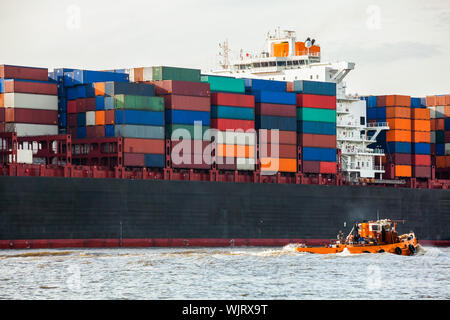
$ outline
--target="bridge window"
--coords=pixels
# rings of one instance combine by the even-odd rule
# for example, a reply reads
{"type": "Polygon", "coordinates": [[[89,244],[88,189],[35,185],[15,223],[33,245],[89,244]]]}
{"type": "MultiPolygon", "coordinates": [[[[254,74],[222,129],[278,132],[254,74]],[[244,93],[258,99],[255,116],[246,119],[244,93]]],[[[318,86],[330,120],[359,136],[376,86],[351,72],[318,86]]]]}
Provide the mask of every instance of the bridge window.
{"type": "Polygon", "coordinates": [[[286,62],[284,61],[277,61],[277,66],[286,66],[286,62]]]}
{"type": "Polygon", "coordinates": [[[305,63],[305,61],[303,60],[298,61],[300,62],[300,65],[304,65],[305,63]]]}
{"type": "Polygon", "coordinates": [[[290,66],[292,66],[292,61],[287,61],[287,65],[290,66]]]}
{"type": "Polygon", "coordinates": [[[299,63],[299,61],[295,60],[293,61],[293,65],[298,65],[299,63]]]}
{"type": "Polygon", "coordinates": [[[276,62],[274,61],[270,61],[269,64],[269,66],[276,66],[276,62]]]}
{"type": "Polygon", "coordinates": [[[258,68],[261,67],[261,63],[254,63],[253,66],[254,68],[258,68]]]}
{"type": "Polygon", "coordinates": [[[268,62],[262,62],[262,66],[265,67],[269,66],[268,65],[268,62]]]}

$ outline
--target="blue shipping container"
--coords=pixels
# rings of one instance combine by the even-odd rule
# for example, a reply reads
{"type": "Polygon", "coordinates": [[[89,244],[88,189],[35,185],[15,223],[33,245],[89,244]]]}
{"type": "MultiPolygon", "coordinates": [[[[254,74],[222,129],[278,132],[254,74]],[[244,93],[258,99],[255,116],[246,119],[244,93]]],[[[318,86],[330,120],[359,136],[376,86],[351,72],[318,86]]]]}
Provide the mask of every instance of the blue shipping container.
{"type": "Polygon", "coordinates": [[[256,118],[255,125],[256,129],[278,129],[284,131],[296,131],[297,129],[297,123],[296,118],[292,117],[288,117],[266,116],[259,116],[257,117],[256,118]]]}
{"type": "Polygon", "coordinates": [[[78,139],[82,139],[86,138],[86,127],[78,127],[77,130],[77,137],[78,139]]]}
{"type": "Polygon", "coordinates": [[[202,125],[209,126],[210,124],[210,112],[199,111],[181,110],[165,110],[166,119],[166,123],[175,124],[180,124],[193,125],[195,121],[201,121],[202,125]]]}
{"type": "Polygon", "coordinates": [[[322,148],[303,147],[302,150],[303,156],[303,160],[306,161],[316,161],[335,162],[336,160],[336,149],[322,148]]]}
{"type": "Polygon", "coordinates": [[[412,146],[412,153],[414,154],[418,154],[429,155],[431,152],[431,147],[430,143],[413,143],[412,146]]]}
{"type": "Polygon", "coordinates": [[[368,108],[366,109],[367,113],[367,119],[370,120],[376,120],[377,116],[377,110],[379,109],[375,108],[368,108]]]}
{"type": "Polygon", "coordinates": [[[444,126],[445,130],[450,130],[450,118],[445,118],[444,122],[444,126]]]}
{"type": "Polygon", "coordinates": [[[96,96],[95,106],[96,110],[105,110],[105,97],[103,96],[96,96]]]}
{"type": "Polygon", "coordinates": [[[64,86],[71,86],[90,83],[99,82],[113,81],[122,82],[129,82],[129,75],[127,74],[100,71],[82,70],[75,70],[71,72],[64,73],[64,86]]]}
{"type": "Polygon", "coordinates": [[[385,152],[388,153],[392,154],[395,153],[402,153],[411,154],[412,148],[412,147],[411,143],[405,142],[388,142],[385,147],[385,152]]]}
{"type": "Polygon", "coordinates": [[[164,126],[164,113],[162,112],[147,111],[137,110],[127,110],[121,109],[123,110],[115,110],[115,124],[128,124],[141,125],[160,126],[164,126]]]}
{"type": "Polygon", "coordinates": [[[148,167],[157,167],[161,168],[165,167],[165,155],[161,154],[146,154],[144,155],[145,161],[145,166],[148,167]]]}
{"type": "Polygon", "coordinates": [[[267,80],[259,79],[245,79],[245,87],[251,90],[273,91],[282,92],[286,92],[287,88],[287,86],[286,82],[282,81],[267,80]]]}
{"type": "Polygon", "coordinates": [[[147,96],[154,96],[155,92],[154,85],[148,84],[138,83],[116,82],[109,81],[105,83],[105,96],[112,96],[122,94],[128,95],[147,96]]]}
{"type": "Polygon", "coordinates": [[[84,113],[77,113],[77,126],[80,127],[86,126],[86,113],[82,112],[84,113]]]}
{"type": "Polygon", "coordinates": [[[332,135],[336,135],[336,123],[325,122],[305,121],[297,121],[297,133],[317,134],[332,135]]]}
{"type": "Polygon", "coordinates": [[[105,125],[105,137],[114,137],[114,125],[105,125]]]}
{"type": "Polygon", "coordinates": [[[235,119],[248,120],[254,120],[255,116],[254,109],[252,108],[241,107],[219,106],[211,105],[211,118],[235,119]]]}
{"type": "Polygon", "coordinates": [[[255,102],[265,103],[282,104],[292,105],[296,105],[296,94],[294,93],[278,92],[272,91],[268,91],[254,90],[256,91],[252,91],[252,95],[256,96],[255,97],[255,102]]]}
{"type": "Polygon", "coordinates": [[[444,156],[445,154],[445,144],[437,144],[435,145],[436,151],[435,149],[436,155],[440,156],[444,156]]]}
{"type": "Polygon", "coordinates": [[[386,107],[380,107],[376,108],[376,119],[379,120],[386,120],[386,107]]]}
{"type": "Polygon", "coordinates": [[[330,82],[309,81],[307,80],[297,80],[293,82],[294,92],[299,93],[310,94],[321,95],[336,96],[336,83],[330,82]]]}

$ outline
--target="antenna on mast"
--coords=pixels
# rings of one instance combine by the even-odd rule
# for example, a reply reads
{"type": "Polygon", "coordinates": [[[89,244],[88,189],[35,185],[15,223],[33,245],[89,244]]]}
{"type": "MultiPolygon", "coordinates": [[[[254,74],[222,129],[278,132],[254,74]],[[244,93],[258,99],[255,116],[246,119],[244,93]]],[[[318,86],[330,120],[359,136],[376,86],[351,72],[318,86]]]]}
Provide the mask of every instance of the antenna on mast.
{"type": "Polygon", "coordinates": [[[227,38],[223,43],[219,43],[219,47],[223,50],[218,54],[223,57],[223,60],[219,62],[221,65],[223,69],[228,69],[230,65],[229,60],[229,54],[231,50],[229,49],[228,40],[227,38]]]}

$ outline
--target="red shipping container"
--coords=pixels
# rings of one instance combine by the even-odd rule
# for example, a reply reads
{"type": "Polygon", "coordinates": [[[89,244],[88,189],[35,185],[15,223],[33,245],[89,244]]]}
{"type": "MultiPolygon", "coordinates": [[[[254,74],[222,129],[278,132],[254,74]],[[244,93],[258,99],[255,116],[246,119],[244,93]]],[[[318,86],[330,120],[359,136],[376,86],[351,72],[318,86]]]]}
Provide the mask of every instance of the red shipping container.
{"type": "Polygon", "coordinates": [[[336,174],[337,172],[337,163],[335,162],[320,162],[320,173],[325,174],[336,174]]]}
{"type": "Polygon", "coordinates": [[[413,169],[413,177],[420,178],[431,178],[431,167],[429,166],[414,166],[413,169]]]}
{"type": "Polygon", "coordinates": [[[387,157],[390,163],[392,163],[398,165],[411,165],[412,163],[412,156],[411,154],[407,154],[395,153],[393,154],[388,154],[387,157]]]}
{"type": "Polygon", "coordinates": [[[213,128],[221,130],[234,129],[241,129],[245,131],[249,129],[255,129],[255,121],[247,120],[225,119],[211,119],[211,123],[210,127],[213,128]]]}
{"type": "Polygon", "coordinates": [[[11,79],[22,79],[29,80],[48,81],[48,70],[49,69],[45,68],[26,67],[22,66],[0,65],[0,78],[11,79]]]}
{"type": "Polygon", "coordinates": [[[123,138],[123,148],[124,152],[131,153],[155,154],[165,154],[165,140],[161,139],[160,140],[156,139],[147,139],[127,138],[123,138]]]}
{"type": "Polygon", "coordinates": [[[0,133],[4,133],[5,131],[5,124],[4,123],[0,123],[0,133]]]}
{"type": "MultiPolygon", "coordinates": [[[[279,144],[286,144],[297,145],[297,133],[294,131],[278,131],[278,134],[279,138],[277,142],[279,144]]],[[[272,141],[272,135],[271,130],[258,129],[258,140],[262,143],[271,143],[272,141]],[[266,132],[266,135],[261,133],[266,132]]]]}
{"type": "Polygon", "coordinates": [[[260,158],[267,158],[267,157],[271,158],[276,157],[275,151],[276,153],[276,148],[278,148],[278,158],[294,158],[296,159],[298,154],[298,150],[296,145],[274,144],[268,143],[270,144],[267,144],[263,143],[259,145],[259,154],[260,158]]]}
{"type": "Polygon", "coordinates": [[[436,97],[434,96],[427,96],[426,99],[426,106],[436,106],[436,97]]]}
{"type": "Polygon", "coordinates": [[[80,113],[88,111],[86,109],[86,99],[76,99],[76,109],[77,113],[80,113]]]}
{"type": "Polygon", "coordinates": [[[445,98],[445,104],[446,106],[450,106],[450,95],[446,95],[445,98]]]}
{"type": "Polygon", "coordinates": [[[446,102],[445,95],[438,95],[440,96],[436,96],[436,105],[440,106],[444,106],[446,102]]]}
{"type": "Polygon", "coordinates": [[[412,155],[412,164],[415,166],[431,166],[431,156],[429,155],[419,155],[416,154],[412,155]]]}
{"type": "Polygon", "coordinates": [[[84,102],[86,111],[96,111],[96,99],[94,98],[83,98],[84,102]]]}
{"type": "Polygon", "coordinates": [[[330,148],[336,149],[337,141],[336,135],[331,135],[309,134],[298,134],[298,142],[299,146],[308,147],[330,148]]]}
{"type": "Polygon", "coordinates": [[[105,126],[86,126],[86,137],[89,138],[101,138],[105,137],[105,126]]]}
{"type": "Polygon", "coordinates": [[[129,167],[144,167],[145,165],[145,158],[144,154],[138,153],[124,153],[123,156],[123,162],[124,166],[129,167]]]}
{"type": "Polygon", "coordinates": [[[210,112],[210,108],[211,102],[209,97],[188,96],[176,95],[165,95],[164,98],[165,104],[165,108],[168,109],[189,110],[194,111],[201,111],[210,112]]]}
{"type": "Polygon", "coordinates": [[[4,82],[4,92],[9,92],[37,94],[56,95],[58,94],[57,87],[57,83],[51,83],[47,82],[47,83],[27,81],[21,81],[9,80],[4,82]]]}
{"type": "Polygon", "coordinates": [[[377,96],[377,107],[386,107],[386,96],[377,96]]]}
{"type": "MultiPolygon", "coordinates": [[[[176,147],[181,143],[185,146],[187,146],[187,143],[190,143],[190,152],[194,154],[203,154],[204,151],[207,146],[211,144],[211,142],[210,141],[198,140],[191,140],[187,142],[183,142],[182,140],[175,141],[173,140],[171,141],[172,145],[172,149],[176,147]],[[199,149],[201,150],[196,150],[199,149]]],[[[179,146],[176,150],[180,150],[181,146],[179,146]]]]}
{"type": "Polygon", "coordinates": [[[115,110],[105,110],[105,123],[106,125],[110,124],[114,124],[115,118],[115,110]]]}
{"type": "Polygon", "coordinates": [[[385,106],[388,107],[410,107],[411,105],[411,98],[410,96],[398,95],[387,95],[386,97],[385,95],[386,102],[385,106]]]}
{"type": "Polygon", "coordinates": [[[432,143],[430,146],[430,153],[433,155],[435,155],[436,151],[436,144],[432,143]]]}
{"type": "Polygon", "coordinates": [[[12,108],[5,108],[5,122],[25,123],[30,124],[36,124],[57,125],[58,121],[58,112],[51,110],[32,109],[12,108]]]}
{"type": "Polygon", "coordinates": [[[320,162],[318,161],[303,161],[302,164],[303,169],[303,173],[320,173],[320,162]]]}
{"type": "MultiPolygon", "coordinates": [[[[172,167],[175,168],[196,169],[209,169],[211,168],[211,164],[207,164],[205,161],[204,156],[191,154],[186,156],[180,155],[180,157],[185,157],[188,159],[185,163],[182,158],[178,159],[174,158],[175,157],[171,155],[172,159],[172,167]],[[179,163],[177,165],[174,161],[179,160],[183,163],[179,163]]],[[[210,156],[207,160],[211,163],[212,162],[212,158],[210,156]]]]}
{"type": "Polygon", "coordinates": [[[335,110],[336,108],[336,96],[315,95],[311,94],[297,94],[297,106],[299,107],[312,108],[331,109],[335,110]]]}
{"type": "Polygon", "coordinates": [[[67,124],[69,128],[76,128],[77,126],[77,114],[75,113],[69,113],[71,114],[67,114],[67,124]]]}
{"type": "Polygon", "coordinates": [[[4,108],[0,108],[0,122],[4,122],[5,120],[5,110],[4,108]]]}
{"type": "Polygon", "coordinates": [[[242,107],[246,107],[255,108],[255,100],[253,95],[238,94],[230,93],[211,93],[211,105],[229,106],[242,107]]]}
{"type": "Polygon", "coordinates": [[[209,83],[196,82],[192,82],[172,80],[163,80],[161,81],[143,82],[146,83],[153,84],[155,87],[155,95],[163,95],[172,94],[176,95],[197,96],[201,96],[210,97],[210,87],[209,83]]]}
{"type": "Polygon", "coordinates": [[[218,169],[221,170],[237,170],[236,159],[237,158],[225,157],[218,157],[216,160],[216,164],[218,169]]]}
{"type": "Polygon", "coordinates": [[[287,82],[286,84],[287,86],[286,91],[289,92],[293,92],[294,88],[293,87],[293,82],[287,82]]]}
{"type": "Polygon", "coordinates": [[[255,109],[255,114],[257,115],[276,116],[291,117],[295,118],[296,116],[296,106],[294,105],[273,104],[263,103],[257,103],[255,109]]]}
{"type": "Polygon", "coordinates": [[[445,131],[444,134],[444,142],[446,143],[450,143],[450,131],[445,131]]]}
{"type": "Polygon", "coordinates": [[[77,112],[77,101],[75,100],[68,100],[67,103],[67,113],[70,114],[76,114],[77,112]]]}

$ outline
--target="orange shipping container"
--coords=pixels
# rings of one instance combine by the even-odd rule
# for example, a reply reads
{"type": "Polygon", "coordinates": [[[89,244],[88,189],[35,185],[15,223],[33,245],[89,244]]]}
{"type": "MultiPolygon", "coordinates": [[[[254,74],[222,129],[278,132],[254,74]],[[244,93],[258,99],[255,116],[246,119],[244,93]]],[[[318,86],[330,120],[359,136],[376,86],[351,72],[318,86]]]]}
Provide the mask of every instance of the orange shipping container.
{"type": "Polygon", "coordinates": [[[2,93],[0,93],[0,107],[4,107],[4,94],[2,93]]]}
{"type": "Polygon", "coordinates": [[[429,109],[421,108],[413,108],[415,109],[411,109],[411,118],[417,120],[429,120],[430,118],[430,111],[429,109]]]}
{"type": "Polygon", "coordinates": [[[386,119],[386,120],[390,128],[390,130],[411,130],[411,121],[408,119],[401,119],[395,118],[386,119]]]}
{"type": "Polygon", "coordinates": [[[409,130],[388,130],[386,134],[386,141],[391,142],[411,142],[411,131],[409,130]]]}
{"type": "Polygon", "coordinates": [[[436,131],[436,123],[435,119],[431,119],[430,122],[430,130],[432,131],[436,131]]]}
{"type": "Polygon", "coordinates": [[[431,129],[431,125],[430,120],[413,120],[411,121],[412,125],[412,130],[414,131],[418,131],[429,132],[431,129]]]}
{"type": "Polygon", "coordinates": [[[221,157],[228,157],[249,158],[255,158],[255,146],[241,145],[220,144],[219,143],[217,147],[218,149],[218,156],[221,157]]]}
{"type": "Polygon", "coordinates": [[[436,97],[434,96],[427,96],[426,99],[426,106],[436,106],[436,97]]]}
{"type": "Polygon", "coordinates": [[[101,96],[105,95],[105,83],[103,82],[96,82],[98,83],[94,83],[95,95],[96,96],[101,96]]]}
{"type": "Polygon", "coordinates": [[[444,105],[444,117],[446,118],[450,118],[450,105],[446,105],[445,107],[444,105]]]}
{"type": "Polygon", "coordinates": [[[436,105],[441,106],[445,105],[446,103],[446,96],[444,95],[439,95],[441,96],[436,96],[436,105]]]}
{"type": "Polygon", "coordinates": [[[411,98],[410,96],[398,95],[390,95],[386,96],[386,107],[410,107],[411,105],[411,98]]]}
{"type": "Polygon", "coordinates": [[[435,129],[436,131],[445,130],[445,119],[435,119],[435,129]]]}
{"type": "Polygon", "coordinates": [[[446,155],[448,156],[445,156],[445,166],[446,168],[450,168],[450,156],[446,155]]]}
{"type": "Polygon", "coordinates": [[[411,166],[407,165],[396,165],[395,168],[395,176],[400,177],[411,177],[412,175],[412,170],[411,166]]]}
{"type": "Polygon", "coordinates": [[[410,119],[411,117],[411,108],[407,107],[386,107],[386,118],[397,118],[410,119]]]}
{"type": "Polygon", "coordinates": [[[106,124],[105,119],[105,111],[96,111],[95,114],[95,125],[104,125],[106,124]]]}
{"type": "Polygon", "coordinates": [[[261,158],[261,171],[276,172],[276,171],[283,172],[297,172],[297,160],[295,159],[272,158],[271,158],[261,158]]]}
{"type": "Polygon", "coordinates": [[[445,105],[448,106],[450,106],[450,95],[446,95],[445,101],[445,105]]]}
{"type": "Polygon", "coordinates": [[[431,139],[431,133],[429,132],[413,131],[412,134],[412,142],[415,143],[430,143],[431,139]]]}
{"type": "Polygon", "coordinates": [[[436,156],[436,167],[439,168],[445,168],[446,166],[446,157],[449,157],[447,156],[436,156]]]}
{"type": "Polygon", "coordinates": [[[134,78],[133,81],[135,82],[139,82],[144,81],[144,75],[143,77],[144,72],[144,68],[142,67],[140,68],[134,68],[133,70],[133,74],[134,78]]]}

